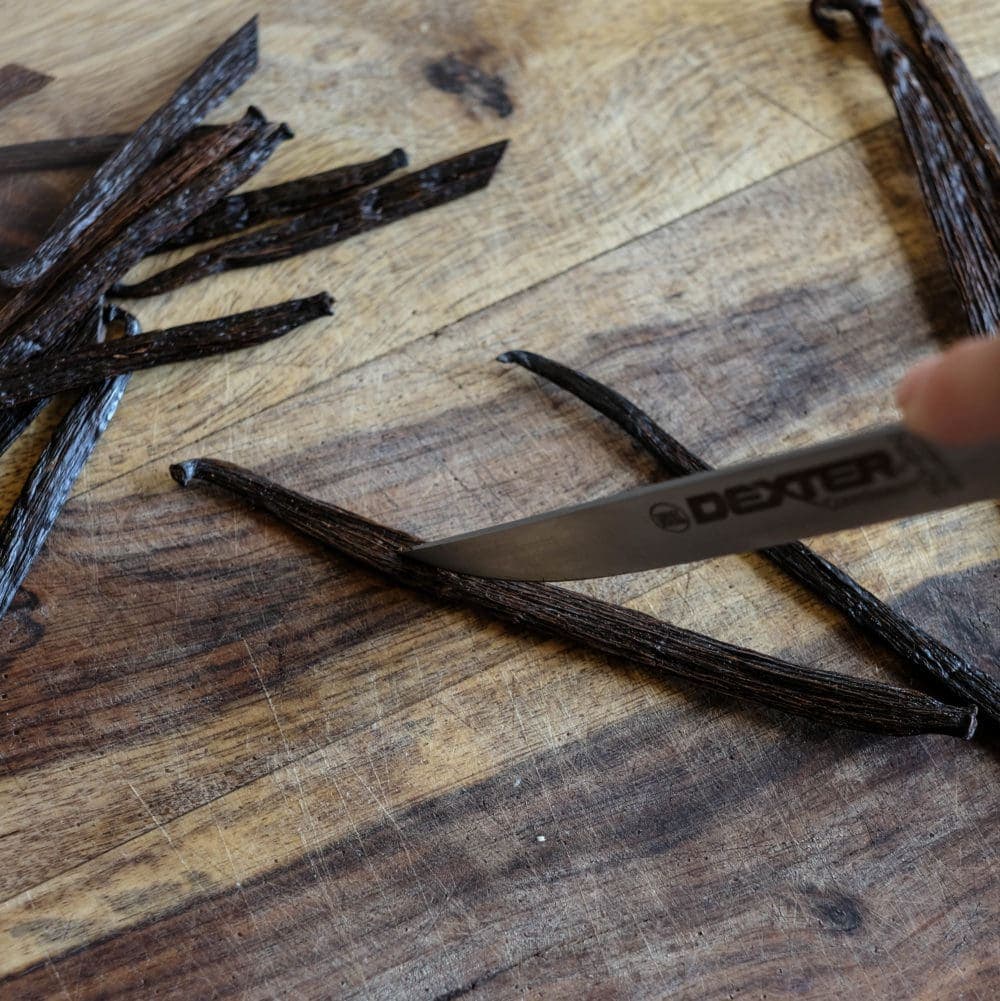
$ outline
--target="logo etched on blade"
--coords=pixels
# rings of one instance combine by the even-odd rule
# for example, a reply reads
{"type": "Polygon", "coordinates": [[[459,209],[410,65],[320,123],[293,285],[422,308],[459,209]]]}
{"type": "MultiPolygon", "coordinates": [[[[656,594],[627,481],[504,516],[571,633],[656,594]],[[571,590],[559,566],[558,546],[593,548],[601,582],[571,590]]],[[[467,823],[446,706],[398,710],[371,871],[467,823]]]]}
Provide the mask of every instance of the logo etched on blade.
{"type": "Polygon", "coordinates": [[[651,519],[656,526],[662,530],[677,533],[687,531],[691,525],[690,517],[683,509],[671,503],[661,502],[651,506],[649,513],[651,519]]]}

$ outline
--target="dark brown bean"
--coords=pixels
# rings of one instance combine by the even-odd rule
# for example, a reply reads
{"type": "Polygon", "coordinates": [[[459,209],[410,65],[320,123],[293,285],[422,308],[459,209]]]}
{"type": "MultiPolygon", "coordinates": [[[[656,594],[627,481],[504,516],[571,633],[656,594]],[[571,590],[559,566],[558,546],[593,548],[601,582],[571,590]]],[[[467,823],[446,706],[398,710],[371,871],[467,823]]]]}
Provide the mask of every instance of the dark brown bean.
{"type": "MultiPolygon", "coordinates": [[[[21,143],[0,147],[0,174],[98,165],[118,150],[130,137],[130,133],[109,134],[60,138],[21,143]]],[[[189,135],[194,136],[216,131],[225,126],[197,126],[189,135]]]]}
{"type": "Polygon", "coordinates": [[[963,162],[964,136],[950,129],[943,100],[933,101],[932,94],[939,88],[920,70],[919,59],[884,21],[880,0],[811,0],[811,12],[818,26],[833,39],[839,36],[832,12],[845,11],[855,19],[870,47],[890,95],[917,171],[924,199],[963,304],[972,334],[992,334],[1000,328],[1000,268],[998,264],[1000,233],[992,206],[982,204],[973,163],[963,162]],[[956,136],[957,150],[949,140],[949,130],[956,136]]]}
{"type": "Polygon", "coordinates": [[[260,169],[281,142],[291,135],[285,125],[261,127],[259,132],[229,155],[207,167],[190,183],[164,198],[126,226],[110,241],[72,267],[47,291],[43,301],[15,321],[7,321],[7,339],[0,347],[0,365],[9,367],[45,349],[58,340],[61,331],[78,320],[96,299],[150,250],[260,169]]]}
{"type": "Polygon", "coordinates": [[[171,475],[183,486],[201,482],[220,487],[299,531],[393,580],[451,602],[471,604],[516,625],[572,640],[612,656],[624,658],[654,672],[676,677],[737,699],[754,701],[823,723],[886,734],[944,733],[967,738],[975,731],[975,709],[946,705],[925,695],[793,664],[670,625],[628,608],[614,606],[574,591],[545,584],[485,579],[444,571],[405,557],[406,551],[421,540],[404,533],[375,523],[346,510],[291,491],[258,474],[220,460],[196,459],[171,466],[171,475]]]}
{"type": "Polygon", "coordinates": [[[326,292],[311,297],[292,300],[224,317],[146,333],[128,339],[87,345],[65,354],[47,353],[37,360],[11,369],[0,369],[0,407],[18,408],[38,399],[45,399],[65,390],[82,387],[120,374],[234,351],[275,339],[314,319],[332,314],[333,299],[326,292]]]}
{"type": "MultiPolygon", "coordinates": [[[[127,373],[85,389],[57,426],[29,475],[21,491],[0,527],[0,617],[5,613],[43,545],[81,470],[118,406],[129,379],[127,373]]],[[[129,316],[128,333],[138,331],[138,324],[129,316]]],[[[103,323],[101,311],[97,311],[98,324],[103,323]]]]}

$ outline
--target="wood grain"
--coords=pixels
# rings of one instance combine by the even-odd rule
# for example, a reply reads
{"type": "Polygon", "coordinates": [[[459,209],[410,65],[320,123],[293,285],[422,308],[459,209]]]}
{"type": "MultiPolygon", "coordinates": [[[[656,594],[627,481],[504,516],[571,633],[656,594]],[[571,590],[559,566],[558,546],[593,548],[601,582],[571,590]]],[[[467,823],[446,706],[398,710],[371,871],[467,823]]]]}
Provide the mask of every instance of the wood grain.
{"type": "MultiPolygon", "coordinates": [[[[995,932],[1000,906],[996,740],[874,740],[751,710],[652,680],[619,664],[390,587],[233,504],[175,490],[167,463],[212,453],[429,538],[647,481],[656,471],[616,430],[558,392],[491,361],[502,349],[528,347],[590,372],[629,395],[716,464],[822,438],[891,417],[890,387],[906,366],[952,334],[960,315],[890,109],[860,42],[827,43],[798,2],[629,4],[321,5],[301,0],[263,14],[261,71],[217,116],[223,121],[251,101],[297,128],[261,184],[405,146],[416,165],[509,134],[513,143],[488,192],[297,261],[205,282],[140,306],[147,328],[188,322],[328,287],[338,298],[338,319],[232,358],[138,375],[6,620],[0,688],[0,997],[753,997],[988,998],[1000,988],[995,932]],[[424,67],[451,54],[504,81],[510,116],[429,84],[424,67]]],[[[58,77],[47,89],[5,109],[2,141],[123,128],[138,121],[250,7],[217,3],[76,5],[71,16],[49,0],[5,5],[2,62],[20,61],[58,77]]],[[[1000,518],[993,504],[817,539],[814,547],[989,671],[1000,661],[1000,518]]],[[[578,585],[585,590],[722,638],[835,670],[909,684],[908,674],[751,556],[578,585]]],[[[951,0],[935,7],[995,104],[1000,95],[997,5],[951,0]]],[[[45,174],[16,230],[25,247],[72,185],[45,174]]],[[[0,493],[11,498],[55,417],[46,415],[0,470],[0,493]]],[[[24,205],[25,179],[0,180],[0,196],[24,205]]]]}

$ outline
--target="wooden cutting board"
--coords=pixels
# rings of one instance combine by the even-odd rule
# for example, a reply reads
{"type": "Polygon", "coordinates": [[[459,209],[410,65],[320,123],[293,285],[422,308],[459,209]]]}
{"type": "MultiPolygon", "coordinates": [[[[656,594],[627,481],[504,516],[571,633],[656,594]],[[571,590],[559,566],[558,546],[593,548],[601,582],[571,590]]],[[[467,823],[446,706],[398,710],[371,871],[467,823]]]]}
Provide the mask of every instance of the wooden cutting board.
{"type": "MultiPolygon", "coordinates": [[[[405,146],[415,166],[505,136],[512,145],[490,190],[339,246],[276,265],[222,276],[138,305],[149,329],[330,289],[337,316],[244,354],[137,375],[0,631],[0,997],[717,998],[989,998],[1000,992],[996,739],[882,739],[825,728],[695,691],[557,641],[546,641],[389,585],[216,494],[175,489],[166,466],[197,454],[222,457],[430,538],[648,482],[658,473],[613,427],[558,391],[492,360],[503,348],[528,347],[590,372],[636,400],[708,460],[723,464],[892,418],[891,387],[908,365],[961,330],[961,318],[883,87],[855,33],[836,46],[809,24],[804,0],[422,4],[300,1],[261,6],[262,69],[215,117],[224,120],[252,101],[297,131],[261,177],[270,182],[405,146]],[[493,81],[454,93],[473,69],[493,81]]],[[[15,0],[0,11],[0,58],[53,74],[57,82],[2,112],[0,142],[131,128],[254,6],[210,0],[169,4],[15,0]]],[[[998,670],[1000,516],[987,504],[820,539],[816,548],[986,669],[998,670]]],[[[909,672],[755,557],[732,558],[580,586],[692,629],[825,668],[910,686],[909,672]]],[[[1000,3],[942,0],[935,6],[992,100],[1000,101],[1000,3]]],[[[27,247],[83,175],[0,178],[7,237],[27,247]]],[[[9,504],[55,418],[45,417],[2,463],[0,491],[9,504]]]]}

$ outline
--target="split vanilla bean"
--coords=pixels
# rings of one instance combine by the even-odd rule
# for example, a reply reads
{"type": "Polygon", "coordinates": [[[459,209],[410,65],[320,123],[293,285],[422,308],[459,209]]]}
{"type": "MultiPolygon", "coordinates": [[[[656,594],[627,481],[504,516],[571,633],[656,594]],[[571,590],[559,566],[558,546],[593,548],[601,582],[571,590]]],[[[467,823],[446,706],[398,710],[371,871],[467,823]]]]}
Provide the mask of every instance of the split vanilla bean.
{"type": "Polygon", "coordinates": [[[0,407],[14,408],[104,379],[129,372],[231,352],[273,340],[319,317],[332,315],[333,298],[325,293],[209,320],[150,332],[132,338],[81,347],[64,354],[49,352],[39,358],[11,369],[0,369],[0,407]]]}
{"type": "Polygon", "coordinates": [[[168,101],[141,124],[124,144],[104,162],[54,222],[48,234],[27,260],[0,270],[0,283],[15,286],[35,281],[63,256],[88,226],[122,196],[135,180],[185,136],[208,113],[245,81],[257,67],[257,21],[253,18],[222,44],[181,84],[168,101]]]}
{"type": "Polygon", "coordinates": [[[343,200],[223,242],[137,283],[115,285],[112,293],[119,298],[133,298],[161,294],[206,277],[235,269],[280,261],[320,247],[324,247],[456,199],[488,185],[507,145],[505,140],[460,155],[400,177],[343,200]]]}
{"type": "MultiPolygon", "coordinates": [[[[56,428],[28,477],[18,497],[0,526],[0,617],[6,612],[44,543],[82,468],[117,408],[129,379],[127,374],[103,382],[85,390],[70,408],[56,428]]],[[[130,316],[126,323],[129,333],[137,330],[139,325],[130,316]]]]}
{"type": "Polygon", "coordinates": [[[973,335],[987,335],[1000,329],[1000,245],[1000,232],[992,205],[984,205],[979,193],[976,168],[967,155],[962,163],[962,150],[972,149],[962,132],[951,131],[958,149],[949,140],[949,127],[931,96],[937,87],[919,69],[917,57],[884,21],[880,0],[811,0],[811,12],[818,26],[831,38],[837,38],[839,33],[831,14],[836,11],[848,12],[858,24],[872,52],[894,104],[899,121],[917,171],[925,203],[939,239],[973,335]]]}
{"type": "Polygon", "coordinates": [[[309,176],[224,198],[174,237],[164,243],[158,250],[178,249],[192,244],[230,235],[272,220],[288,216],[340,200],[354,190],[374,183],[409,163],[404,149],[396,148],[388,154],[369,161],[343,166],[309,176]]]}
{"type": "Polygon", "coordinates": [[[10,367],[50,346],[64,329],[78,319],[95,299],[156,246],[260,169],[281,142],[292,135],[285,125],[265,128],[222,160],[205,169],[189,184],[157,202],[153,207],[131,222],[110,242],[72,268],[48,293],[44,302],[5,328],[8,338],[0,347],[0,365],[10,367]]]}
{"type": "Polygon", "coordinates": [[[21,65],[12,63],[0,67],[0,108],[17,100],[40,90],[53,80],[51,76],[35,71],[21,65]]]}
{"type": "MultiPolygon", "coordinates": [[[[842,570],[799,542],[761,549],[760,554],[841,613],[867,635],[902,658],[925,677],[947,689],[960,702],[971,701],[995,723],[1000,723],[1000,683],[884,603],[842,570]]],[[[509,351],[498,357],[500,362],[517,364],[559,386],[614,422],[661,464],[670,476],[682,476],[712,468],[622,395],[590,377],[543,356],[525,351],[509,351]]]]}
{"type": "Polygon", "coordinates": [[[256,473],[219,460],[197,459],[171,466],[171,475],[183,486],[201,482],[220,487],[256,508],[262,509],[298,531],[397,582],[442,599],[476,606],[516,625],[572,640],[601,652],[626,659],[656,673],[677,677],[739,700],[747,699],[826,724],[896,735],[936,732],[967,738],[975,731],[976,709],[946,705],[928,696],[790,663],[679,628],[628,608],[614,606],[577,592],[545,584],[477,578],[431,567],[406,557],[406,551],[421,541],[403,532],[380,525],[348,511],[289,490],[256,473]]]}

